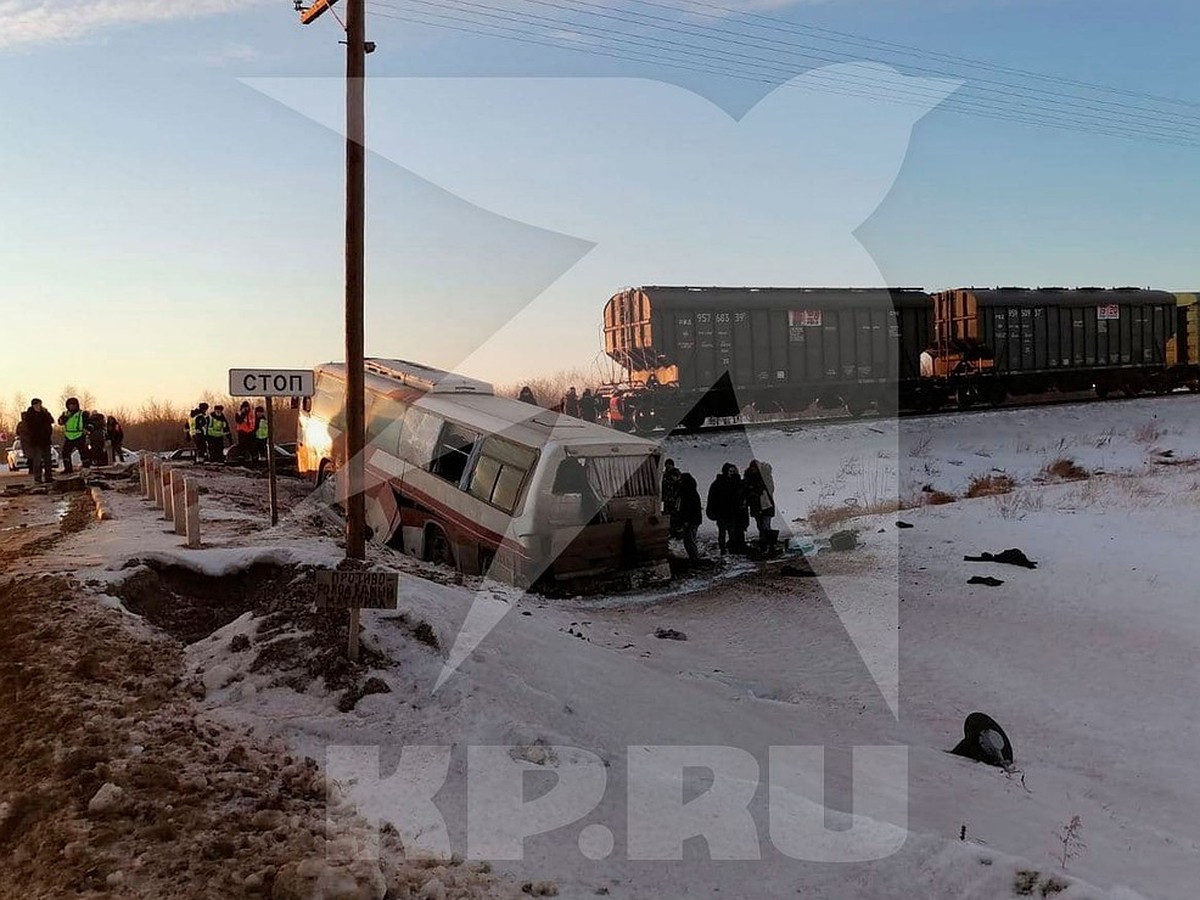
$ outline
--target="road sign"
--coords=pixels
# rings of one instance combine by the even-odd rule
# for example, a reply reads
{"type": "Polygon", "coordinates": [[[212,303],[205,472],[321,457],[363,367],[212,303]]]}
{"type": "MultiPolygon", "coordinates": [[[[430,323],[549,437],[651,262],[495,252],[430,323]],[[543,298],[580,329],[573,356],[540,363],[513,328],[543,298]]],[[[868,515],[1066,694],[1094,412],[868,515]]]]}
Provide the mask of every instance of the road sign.
{"type": "Polygon", "coordinates": [[[230,369],[229,374],[229,394],[234,397],[308,397],[314,394],[314,373],[310,370],[238,369],[230,369]]]}
{"type": "Polygon", "coordinates": [[[316,599],[318,608],[379,609],[397,609],[398,584],[398,573],[380,572],[359,572],[320,570],[316,574],[316,599]]]}

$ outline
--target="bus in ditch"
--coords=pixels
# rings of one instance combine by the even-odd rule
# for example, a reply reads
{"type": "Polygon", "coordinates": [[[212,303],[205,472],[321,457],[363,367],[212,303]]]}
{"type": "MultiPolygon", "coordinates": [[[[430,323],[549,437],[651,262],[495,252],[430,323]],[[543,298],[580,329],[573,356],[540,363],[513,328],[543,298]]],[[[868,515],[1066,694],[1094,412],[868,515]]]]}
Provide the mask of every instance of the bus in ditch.
{"type": "MultiPolygon", "coordinates": [[[[365,500],[368,538],[421,558],[522,587],[574,591],[586,586],[651,584],[670,579],[667,557],[668,527],[660,505],[660,451],[655,443],[495,394],[490,384],[403,360],[373,358],[365,360],[365,500]]],[[[333,477],[334,492],[344,491],[336,474],[346,463],[344,363],[326,363],[315,368],[315,394],[302,402],[297,439],[298,472],[320,485],[333,477]]]]}

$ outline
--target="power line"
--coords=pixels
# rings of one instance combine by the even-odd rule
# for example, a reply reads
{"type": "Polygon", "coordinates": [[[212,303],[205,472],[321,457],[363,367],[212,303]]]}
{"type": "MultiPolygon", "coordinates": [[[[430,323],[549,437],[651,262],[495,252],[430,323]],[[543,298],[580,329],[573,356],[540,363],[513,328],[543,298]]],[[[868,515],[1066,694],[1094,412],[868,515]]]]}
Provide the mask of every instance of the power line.
{"type": "MultiPolygon", "coordinates": [[[[372,12],[382,17],[522,42],[728,77],[776,86],[782,78],[795,77],[795,69],[706,48],[699,54],[695,45],[667,39],[646,39],[630,33],[588,23],[562,20],[461,0],[456,11],[469,17],[451,15],[445,3],[435,4],[429,0],[411,0],[421,5],[434,6],[438,11],[412,10],[408,16],[372,12]],[[618,52],[605,52],[595,45],[580,46],[577,42],[563,40],[559,34],[566,26],[601,40],[619,39],[625,46],[618,52]],[[527,32],[496,24],[496,20],[553,29],[547,41],[531,37],[527,32]],[[629,52],[629,46],[654,51],[652,58],[629,52]],[[712,66],[713,62],[739,64],[737,71],[712,66]],[[674,56],[682,50],[689,54],[683,64],[674,56]],[[760,73],[747,75],[747,62],[760,73]],[[764,71],[778,77],[761,77],[764,71]],[[691,65],[698,60],[709,65],[691,65]]],[[[1179,146],[1194,147],[1191,134],[1173,131],[1168,124],[1146,124],[1132,132],[1106,115],[1083,112],[1048,110],[1000,104],[992,97],[950,98],[941,102],[942,108],[963,114],[1044,127],[1063,128],[1125,138],[1148,139],[1179,146]]],[[[862,73],[844,73],[834,85],[826,83],[822,88],[834,93],[881,98],[926,107],[941,94],[913,86],[899,86],[862,73]],[[866,90],[847,90],[848,85],[866,90]]],[[[829,81],[819,70],[809,73],[810,79],[829,81]]],[[[392,10],[401,10],[392,4],[374,3],[392,10]]]]}
{"type": "Polygon", "coordinates": [[[911,56],[934,58],[947,62],[966,64],[973,71],[981,68],[1020,77],[1047,81],[1149,101],[1200,109],[1200,102],[1121,88],[1109,85],[1008,66],[948,53],[880,39],[870,38],[820,26],[796,22],[768,14],[736,10],[703,0],[687,0],[687,9],[650,0],[626,0],[631,3],[638,3],[670,10],[696,12],[700,9],[712,10],[703,14],[726,20],[733,18],[767,23],[755,27],[826,36],[832,41],[911,56]]]}
{"type": "MultiPolygon", "coordinates": [[[[526,3],[572,12],[581,11],[586,15],[658,28],[676,33],[718,40],[758,50],[767,48],[762,45],[777,45],[784,51],[799,53],[824,62],[839,63],[853,60],[852,55],[793,41],[702,25],[695,26],[657,15],[635,12],[629,13],[644,21],[633,20],[613,12],[610,8],[587,0],[525,0],[526,3]],[[750,40],[733,40],[731,36],[750,40]]],[[[1195,117],[1184,113],[1148,110],[1122,101],[1083,97],[1076,93],[1024,86],[997,79],[981,78],[976,74],[941,70],[922,70],[922,74],[942,78],[965,79],[972,87],[991,86],[982,88],[985,92],[1028,99],[1053,98],[1085,103],[1102,113],[1126,111],[1141,119],[1155,123],[1155,115],[1166,116],[1181,124],[1193,126],[1200,125],[1195,117]]],[[[651,0],[630,0],[642,6],[675,11],[674,7],[651,0]]]]}

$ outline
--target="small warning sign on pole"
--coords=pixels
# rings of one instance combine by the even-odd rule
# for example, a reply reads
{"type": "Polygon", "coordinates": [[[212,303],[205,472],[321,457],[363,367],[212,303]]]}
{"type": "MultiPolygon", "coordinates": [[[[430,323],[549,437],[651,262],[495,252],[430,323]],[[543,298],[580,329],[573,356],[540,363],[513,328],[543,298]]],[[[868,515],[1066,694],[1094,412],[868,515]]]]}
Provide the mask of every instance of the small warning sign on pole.
{"type": "Polygon", "coordinates": [[[348,609],[350,613],[347,653],[350,660],[358,661],[358,635],[361,609],[397,609],[399,582],[398,573],[378,572],[318,570],[316,574],[316,604],[319,609],[348,609]]]}
{"type": "Polygon", "coordinates": [[[399,585],[399,573],[321,570],[316,573],[316,600],[318,608],[351,609],[396,609],[399,585]]]}

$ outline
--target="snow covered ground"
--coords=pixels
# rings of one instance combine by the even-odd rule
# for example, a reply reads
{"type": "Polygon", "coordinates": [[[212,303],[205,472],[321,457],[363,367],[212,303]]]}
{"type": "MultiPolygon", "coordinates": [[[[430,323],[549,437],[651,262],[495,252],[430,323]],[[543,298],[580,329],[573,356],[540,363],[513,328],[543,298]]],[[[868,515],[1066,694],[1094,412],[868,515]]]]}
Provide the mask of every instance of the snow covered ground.
{"type": "MultiPolygon", "coordinates": [[[[497,871],[556,882],[560,897],[1012,897],[1025,870],[1038,872],[1030,891],[1069,897],[1192,898],[1200,879],[1200,777],[1191,774],[1200,620],[1193,561],[1200,485],[1200,398],[1172,398],[810,426],[668,440],[665,450],[705,488],[723,462],[771,461],[782,523],[822,545],[825,534],[804,519],[815,511],[846,506],[905,509],[837,524],[859,530],[859,549],[809,557],[818,578],[797,578],[741,561],[653,593],[555,602],[449,574],[379,550],[374,562],[402,571],[399,611],[363,611],[363,643],[390,692],[365,695],[349,713],[338,711],[339,694],[317,678],[303,688],[252,665],[263,639],[251,614],[187,649],[188,666],[206,681],[211,714],[285,739],[300,752],[324,760],[331,747],[379,748],[383,776],[334,749],[330,760],[361,809],[390,821],[413,843],[435,843],[436,829],[414,834],[416,802],[391,775],[403,747],[450,747],[446,777],[436,799],[453,851],[470,853],[468,821],[487,817],[479,773],[507,771],[478,748],[498,745],[534,775],[551,769],[582,798],[576,810],[544,804],[567,824],[525,839],[522,860],[495,860],[497,871]],[[965,715],[984,710],[1004,725],[1015,746],[1017,772],[1007,773],[943,753],[958,741],[965,715]],[[708,819],[712,838],[661,843],[686,816],[662,812],[711,788],[735,799],[708,819]],[[443,664],[467,618],[497,623],[451,674],[443,664]],[[961,498],[975,478],[1003,475],[1015,482],[1009,493],[928,506],[933,491],[961,498]],[[1012,546],[1038,562],[1036,570],[962,559],[1012,546]],[[1061,866],[1058,832],[1077,814],[1083,847],[1061,866]],[[1068,457],[1091,475],[1074,481],[1043,471],[1068,457]],[[823,773],[810,756],[770,748],[827,747],[823,773]],[[437,642],[413,639],[416,621],[430,625],[437,642]],[[995,587],[967,585],[974,574],[1003,580],[995,587]],[[683,632],[686,641],[655,638],[658,627],[683,632]]],[[[263,485],[214,474],[207,550],[184,551],[136,497],[114,496],[115,519],[65,539],[42,565],[73,571],[106,592],[129,573],[127,559],[176,561],[217,576],[262,559],[292,565],[333,561],[339,552],[328,522],[304,500],[274,531],[252,520],[262,509],[241,499],[263,485]]],[[[516,809],[488,825],[492,834],[519,821],[516,809]]],[[[530,776],[534,798],[554,781],[530,776]]]]}

